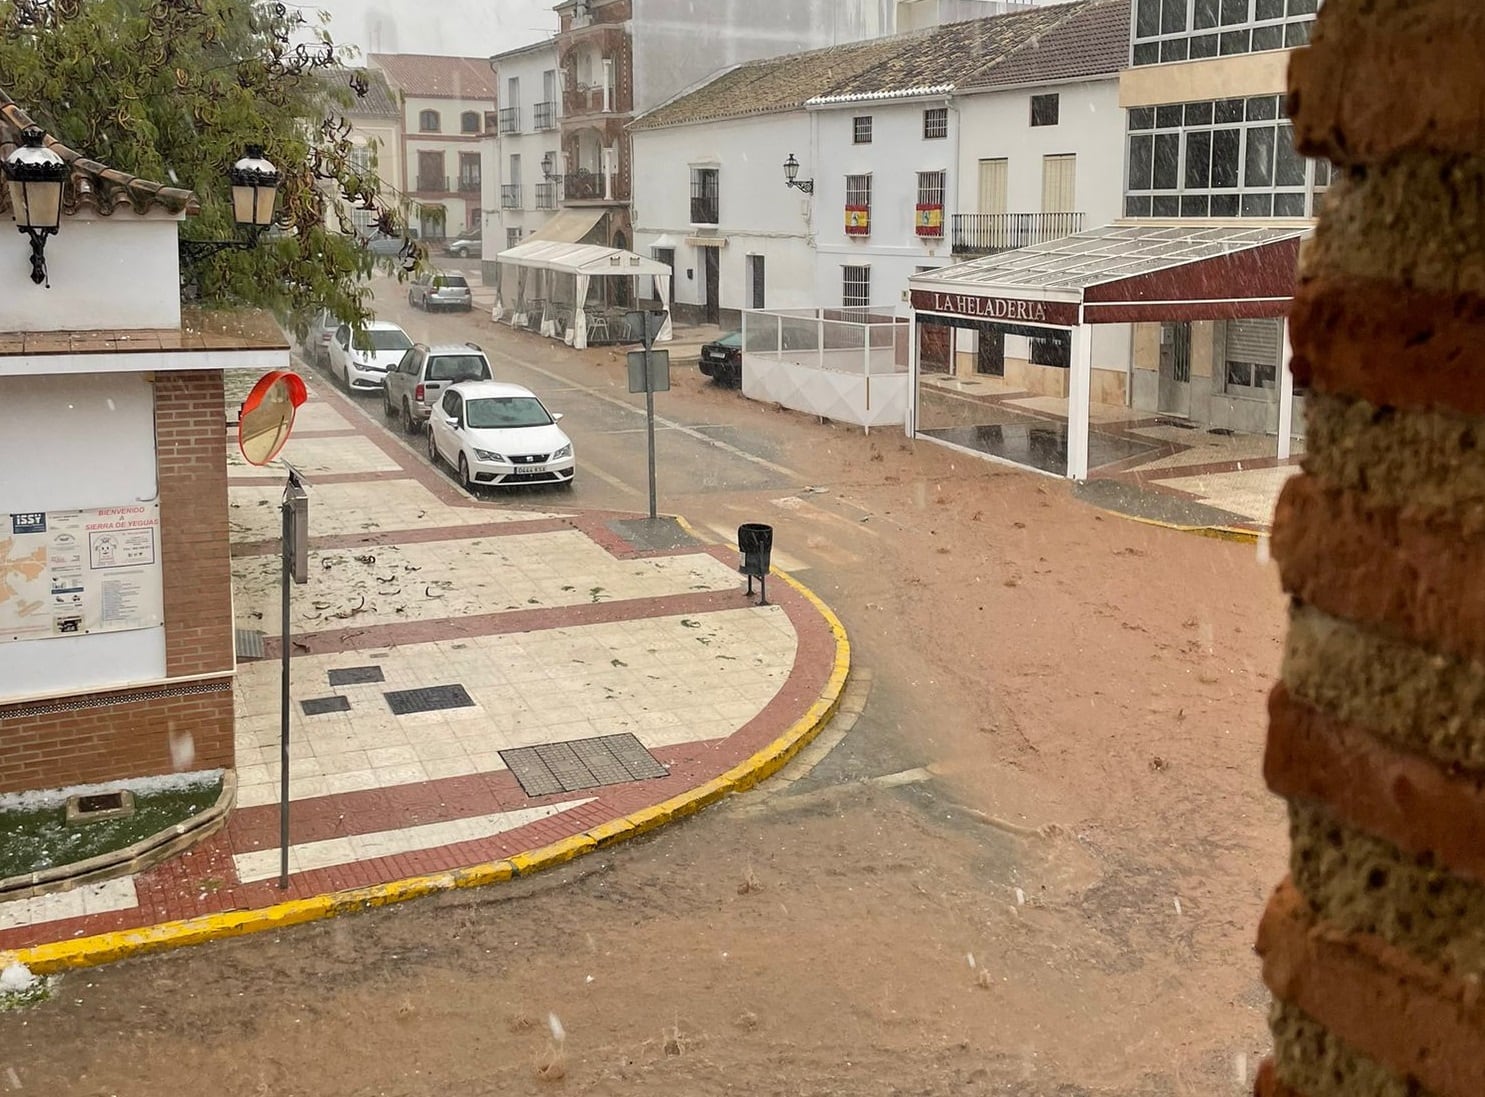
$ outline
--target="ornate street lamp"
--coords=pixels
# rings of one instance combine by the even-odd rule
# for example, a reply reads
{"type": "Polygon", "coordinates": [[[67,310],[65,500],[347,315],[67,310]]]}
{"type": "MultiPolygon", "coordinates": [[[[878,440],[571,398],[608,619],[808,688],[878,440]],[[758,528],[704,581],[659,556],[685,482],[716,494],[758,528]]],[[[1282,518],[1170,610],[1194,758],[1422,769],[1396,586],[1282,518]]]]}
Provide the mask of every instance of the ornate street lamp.
{"type": "Polygon", "coordinates": [[[22,131],[21,142],[0,165],[8,186],[12,212],[20,232],[29,236],[31,247],[31,280],[36,284],[48,283],[44,252],[46,237],[57,233],[60,225],[63,187],[69,168],[58,154],[44,145],[45,133],[33,125],[22,131]]]}
{"type": "Polygon", "coordinates": [[[796,188],[807,194],[812,194],[814,189],[814,179],[798,180],[797,177],[800,166],[792,152],[783,165],[786,178],[786,186],[796,188]]]}
{"type": "Polygon", "coordinates": [[[219,252],[229,250],[250,250],[256,246],[261,235],[273,224],[276,195],[280,180],[278,169],[264,157],[262,145],[248,145],[244,156],[235,162],[227,173],[231,187],[233,215],[240,234],[236,239],[215,241],[182,239],[179,243],[181,255],[187,264],[193,265],[219,252]]]}

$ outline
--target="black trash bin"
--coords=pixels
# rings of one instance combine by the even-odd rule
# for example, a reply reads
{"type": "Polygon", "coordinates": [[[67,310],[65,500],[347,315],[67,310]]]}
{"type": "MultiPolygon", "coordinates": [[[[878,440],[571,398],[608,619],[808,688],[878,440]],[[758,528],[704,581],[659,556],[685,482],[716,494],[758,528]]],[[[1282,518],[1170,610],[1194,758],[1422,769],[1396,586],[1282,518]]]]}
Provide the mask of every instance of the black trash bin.
{"type": "Polygon", "coordinates": [[[739,526],[737,536],[738,546],[742,559],[739,570],[741,574],[751,577],[765,578],[769,572],[773,531],[771,525],[748,523],[739,526]]]}

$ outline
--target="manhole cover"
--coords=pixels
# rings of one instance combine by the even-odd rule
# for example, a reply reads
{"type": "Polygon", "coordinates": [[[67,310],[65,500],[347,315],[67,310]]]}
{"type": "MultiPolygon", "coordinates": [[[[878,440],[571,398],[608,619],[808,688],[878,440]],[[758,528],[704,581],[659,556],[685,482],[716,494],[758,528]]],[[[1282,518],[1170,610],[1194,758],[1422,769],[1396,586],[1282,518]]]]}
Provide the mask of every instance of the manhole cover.
{"type": "Polygon", "coordinates": [[[265,634],[262,630],[248,629],[234,629],[236,657],[241,661],[265,659],[265,634]]]}
{"type": "Polygon", "coordinates": [[[333,696],[301,700],[301,707],[304,715],[310,716],[349,711],[350,707],[349,699],[343,696],[335,695],[333,696]]]}
{"type": "Polygon", "coordinates": [[[356,684],[378,683],[384,681],[384,675],[383,668],[379,666],[365,666],[359,667],[332,669],[327,673],[330,686],[335,687],[356,684]]]}
{"type": "Polygon", "coordinates": [[[387,692],[384,695],[393,714],[402,715],[474,706],[474,702],[462,685],[456,684],[387,692]]]}
{"type": "Polygon", "coordinates": [[[667,776],[668,772],[631,733],[512,749],[499,752],[507,767],[517,779],[528,796],[535,797],[582,790],[599,786],[667,776]]]}

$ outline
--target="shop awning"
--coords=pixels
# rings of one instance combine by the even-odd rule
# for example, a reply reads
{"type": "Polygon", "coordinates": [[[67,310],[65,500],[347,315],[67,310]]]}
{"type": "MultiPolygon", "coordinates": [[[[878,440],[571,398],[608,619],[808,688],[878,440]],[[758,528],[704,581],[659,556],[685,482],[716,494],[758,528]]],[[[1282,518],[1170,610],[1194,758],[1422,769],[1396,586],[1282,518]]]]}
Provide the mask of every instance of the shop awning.
{"type": "Polygon", "coordinates": [[[579,208],[559,210],[540,228],[525,238],[522,243],[553,241],[574,243],[582,241],[591,233],[604,213],[602,209],[579,208]]]}
{"type": "Polygon", "coordinates": [[[1240,225],[1122,224],[1079,233],[1061,239],[933,270],[909,278],[914,309],[971,320],[1071,327],[1083,323],[1150,322],[1276,317],[1286,314],[1294,289],[1300,240],[1308,228],[1251,228],[1240,225]]]}
{"type": "Polygon", "coordinates": [[[528,240],[497,254],[498,261],[515,265],[594,277],[671,275],[671,266],[631,252],[598,245],[549,241],[528,240]]]}

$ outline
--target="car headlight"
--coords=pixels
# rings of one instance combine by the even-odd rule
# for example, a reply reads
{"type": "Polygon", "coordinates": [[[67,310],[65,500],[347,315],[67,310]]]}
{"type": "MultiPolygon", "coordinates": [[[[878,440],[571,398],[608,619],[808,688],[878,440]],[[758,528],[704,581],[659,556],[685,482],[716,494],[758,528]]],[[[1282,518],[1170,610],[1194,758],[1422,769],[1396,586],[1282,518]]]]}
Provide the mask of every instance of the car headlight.
{"type": "Polygon", "coordinates": [[[474,454],[480,461],[504,463],[506,459],[498,453],[478,449],[474,449],[474,454]]]}
{"type": "Polygon", "coordinates": [[[573,450],[572,444],[569,443],[562,446],[552,453],[550,460],[556,460],[563,459],[572,456],[573,450]]]}

